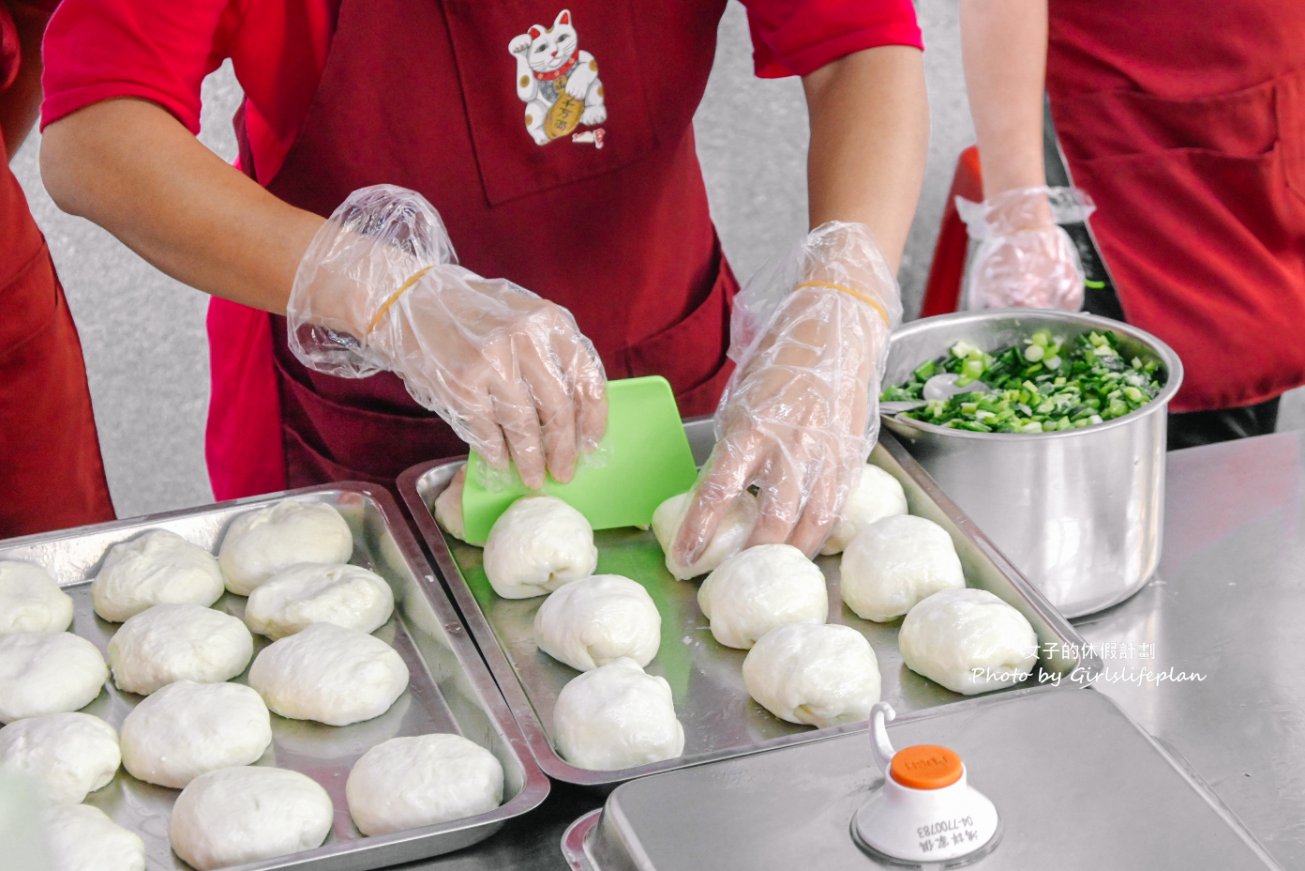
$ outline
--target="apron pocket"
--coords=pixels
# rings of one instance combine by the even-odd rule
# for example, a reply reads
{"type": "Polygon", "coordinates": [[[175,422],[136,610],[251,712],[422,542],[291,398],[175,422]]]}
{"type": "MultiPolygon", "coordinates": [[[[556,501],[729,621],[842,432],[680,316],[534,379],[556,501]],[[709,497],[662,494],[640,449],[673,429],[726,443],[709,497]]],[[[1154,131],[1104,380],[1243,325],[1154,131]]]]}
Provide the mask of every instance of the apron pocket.
{"type": "Polygon", "coordinates": [[[1299,198],[1305,199],[1305,70],[1280,79],[1277,97],[1277,116],[1283,169],[1287,184],[1299,198]]]}
{"type": "Polygon", "coordinates": [[[712,411],[733,367],[727,356],[731,302],[739,285],[722,257],[716,279],[706,297],[682,320],[631,347],[626,353],[632,376],[659,374],[669,381],[676,395],[682,416],[702,414],[712,411]]]}
{"type": "Polygon", "coordinates": [[[619,169],[652,153],[658,147],[636,46],[630,0],[572,0],[552,6],[529,0],[447,0],[444,9],[481,179],[489,203],[496,204],[619,169]]]}

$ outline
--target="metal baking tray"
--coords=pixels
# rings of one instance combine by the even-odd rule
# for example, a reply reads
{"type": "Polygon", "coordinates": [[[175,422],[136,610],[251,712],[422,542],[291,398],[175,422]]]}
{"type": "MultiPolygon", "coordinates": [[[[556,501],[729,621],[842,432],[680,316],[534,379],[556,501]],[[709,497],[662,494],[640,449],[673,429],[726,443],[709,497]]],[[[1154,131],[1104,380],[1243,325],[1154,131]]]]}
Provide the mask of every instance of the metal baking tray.
{"type": "MultiPolygon", "coordinates": [[[[698,583],[675,581],[664,567],[664,557],[651,532],[631,528],[600,531],[594,537],[599,550],[598,572],[623,574],[645,584],[662,614],[663,634],[660,651],[647,670],[668,679],[687,739],[683,755],[675,759],[617,771],[592,771],[571,765],[556,753],[550,736],[554,703],[561,688],[578,673],[537,650],[533,636],[533,617],[543,598],[508,600],[494,595],[481,566],[482,550],[442,534],[429,507],[463,463],[457,459],[417,465],[399,476],[399,490],[452,595],[521,726],[536,760],[551,778],[584,786],[606,788],[631,778],[816,739],[858,728],[857,724],[821,729],[784,723],[752,701],[742,682],[741,665],[746,652],[723,647],[714,640],[696,602],[698,583]]],[[[969,585],[991,591],[1028,617],[1040,640],[1040,664],[1030,681],[1045,689],[1085,684],[1101,665],[1076,632],[965,517],[891,435],[883,434],[870,459],[903,483],[911,513],[939,522],[952,536],[969,585]]],[[[899,623],[877,624],[862,620],[840,604],[837,556],[817,560],[829,583],[830,622],[849,625],[868,637],[879,660],[883,696],[903,716],[966,700],[904,667],[897,645],[899,623]]],[[[687,422],[689,442],[699,463],[709,455],[714,439],[709,420],[687,422]]]]}
{"type": "MultiPolygon", "coordinates": [[[[969,705],[930,712],[887,726],[894,747],[937,743],[955,750],[964,761],[969,783],[993,801],[1001,818],[995,848],[965,866],[988,871],[1135,869],[1275,869],[1280,868],[1206,786],[1099,691],[1044,693],[1029,689],[980,699],[969,705]]],[[[637,780],[614,790],[603,808],[581,817],[562,837],[562,854],[575,871],[674,871],[709,868],[719,871],[806,867],[834,871],[923,866],[898,864],[863,851],[852,839],[851,819],[884,778],[872,758],[868,732],[863,732],[637,780]]]]}
{"type": "MultiPolygon", "coordinates": [[[[388,580],[395,594],[396,615],[374,634],[397,649],[410,670],[410,686],[388,711],[375,719],[341,728],[272,716],[273,744],[258,763],[298,770],[323,785],[336,808],[331,832],[322,847],[246,865],[241,869],[372,869],[453,851],[488,838],[508,820],[537,807],[549,792],[549,783],[535,764],[518,727],[389,493],[366,484],[339,483],[0,542],[0,559],[20,559],[44,565],[75,600],[73,632],[92,641],[104,654],[117,625],[99,619],[92,610],[89,586],[108,547],[150,529],[164,528],[214,552],[229,521],[240,513],[287,498],[330,503],[345,517],[355,537],[352,563],[369,568],[388,580]],[[392,737],[454,731],[490,750],[503,765],[505,776],[504,804],[488,813],[425,828],[365,838],[352,823],[345,795],[345,781],[356,759],[368,749],[392,737]]],[[[111,784],[86,799],[145,840],[150,869],[188,868],[169,848],[168,817],[178,791],[141,783],[121,768],[111,784]]],[[[118,726],[140,697],[118,691],[110,679],[101,695],[83,710],[118,726]]],[[[242,617],[245,598],[226,593],[212,607],[242,617]]],[[[270,642],[255,635],[255,654],[270,642]]]]}

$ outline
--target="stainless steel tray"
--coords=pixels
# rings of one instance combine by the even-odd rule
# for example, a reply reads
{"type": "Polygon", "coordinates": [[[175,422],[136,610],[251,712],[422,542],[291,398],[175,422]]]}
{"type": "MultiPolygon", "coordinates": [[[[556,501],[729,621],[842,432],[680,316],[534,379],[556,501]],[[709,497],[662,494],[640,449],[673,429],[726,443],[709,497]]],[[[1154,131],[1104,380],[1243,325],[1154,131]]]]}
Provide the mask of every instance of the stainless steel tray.
{"type": "MultiPolygon", "coordinates": [[[[538,651],[533,640],[533,615],[543,599],[507,600],[495,596],[481,567],[481,549],[443,535],[429,508],[463,462],[455,460],[421,464],[402,473],[398,487],[470,630],[485,657],[543,770],[554,779],[591,787],[605,787],[640,776],[812,740],[858,728],[856,724],[821,730],[782,722],[751,701],[741,679],[743,652],[716,644],[696,603],[697,583],[675,581],[664,567],[663,554],[651,533],[629,528],[597,532],[598,571],[626,575],[646,585],[661,613],[664,629],[660,652],[647,671],[665,677],[672,686],[676,711],[686,731],[686,749],[680,758],[618,771],[590,771],[569,764],[555,752],[550,734],[556,694],[577,672],[538,651]]],[[[1045,688],[1084,683],[1101,665],[1074,630],[995,549],[891,436],[884,434],[870,459],[903,483],[911,513],[939,522],[953,536],[969,585],[989,590],[1017,608],[1030,620],[1042,644],[1040,666],[1031,680],[1045,688]]],[[[880,625],[860,619],[838,603],[838,557],[818,560],[828,580],[832,622],[853,626],[869,639],[879,660],[883,695],[903,716],[965,700],[902,666],[896,640],[899,624],[880,625]]],[[[710,453],[713,437],[709,420],[686,423],[689,440],[699,463],[710,453]]]]}
{"type": "MultiPolygon", "coordinates": [[[[997,845],[966,868],[1012,871],[1056,868],[1068,871],[1279,868],[1206,787],[1100,693],[1091,689],[1068,694],[1024,690],[976,700],[967,706],[927,713],[887,726],[895,747],[938,743],[956,750],[964,761],[970,783],[994,802],[1001,819],[997,845]]],[[[575,871],[736,871],[764,868],[816,868],[827,871],[906,867],[863,852],[852,839],[850,822],[883,777],[872,760],[868,734],[864,732],[642,779],[616,788],[602,809],[582,817],[563,835],[562,853],[575,871]]]]}
{"type": "MultiPolygon", "coordinates": [[[[343,728],[273,717],[273,745],[258,763],[298,770],[325,787],[336,809],[332,831],[323,847],[239,867],[243,868],[371,869],[446,853],[486,839],[507,821],[541,804],[550,786],[532,759],[522,735],[450,603],[426,563],[391,494],[365,484],[341,483],[0,542],[0,559],[24,559],[47,567],[75,601],[72,631],[92,641],[104,653],[116,625],[100,620],[92,610],[89,586],[108,546],[154,528],[170,529],[195,544],[215,550],[230,519],[246,510],[285,498],[325,502],[337,508],[349,523],[356,544],[351,562],[373,570],[389,581],[396,598],[396,615],[375,634],[397,649],[411,672],[410,686],[385,715],[343,728]],[[493,811],[444,824],[377,837],[363,837],[350,818],[344,788],[352,764],[367,749],[391,737],[455,731],[492,751],[505,771],[505,802],[493,811]]],[[[170,851],[167,820],[177,791],[142,783],[121,770],[110,785],[90,796],[87,801],[145,838],[150,869],[180,869],[188,867],[170,851]]],[[[110,680],[102,694],[84,710],[118,726],[140,697],[119,692],[110,680]]],[[[213,607],[241,617],[246,599],[226,593],[213,607]]],[[[255,635],[257,652],[269,642],[255,635]]]]}

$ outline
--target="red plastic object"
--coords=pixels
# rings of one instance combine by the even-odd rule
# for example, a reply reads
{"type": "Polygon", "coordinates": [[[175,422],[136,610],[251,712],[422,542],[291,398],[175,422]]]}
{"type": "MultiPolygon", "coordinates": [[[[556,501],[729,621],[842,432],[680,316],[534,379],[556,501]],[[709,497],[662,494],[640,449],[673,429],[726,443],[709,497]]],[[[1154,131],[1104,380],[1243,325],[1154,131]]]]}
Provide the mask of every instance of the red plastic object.
{"type": "Polygon", "coordinates": [[[969,240],[966,228],[955,207],[955,198],[959,196],[976,201],[983,200],[982,179],[977,146],[969,146],[959,155],[952,183],[945,205],[934,254],[926,284],[920,316],[925,317],[957,311],[959,304],[969,240]]]}

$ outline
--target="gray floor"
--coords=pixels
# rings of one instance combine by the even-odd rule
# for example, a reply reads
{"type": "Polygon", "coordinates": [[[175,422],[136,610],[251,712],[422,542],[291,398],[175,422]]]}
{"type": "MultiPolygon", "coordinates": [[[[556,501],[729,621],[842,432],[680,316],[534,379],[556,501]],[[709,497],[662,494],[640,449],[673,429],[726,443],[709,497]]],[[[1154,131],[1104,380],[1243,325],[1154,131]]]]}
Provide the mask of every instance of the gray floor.
{"type": "MultiPolygon", "coordinates": [[[[15,158],[14,166],[50,243],[81,332],[109,478],[118,512],[123,517],[204,503],[211,499],[203,459],[203,427],[208,398],[208,363],[203,324],[206,296],[164,277],[94,225],[59,212],[42,189],[35,163],[39,142],[35,135],[15,158]]],[[[719,57],[695,124],[712,206],[727,252],[740,275],[750,274],[771,250],[791,243],[804,228],[806,218],[804,174],[806,119],[798,81],[761,81],[753,77],[746,26],[739,5],[733,3],[721,27],[719,57]]],[[[955,3],[928,3],[919,9],[928,47],[926,56],[931,105],[932,129],[926,185],[900,274],[908,314],[917,308],[955,158],[973,138],[962,85],[955,3]]],[[[205,83],[202,141],[227,159],[235,155],[229,121],[241,91],[225,67],[205,83]]],[[[1282,428],[1305,427],[1305,403],[1297,393],[1284,409],[1282,428]]]]}

